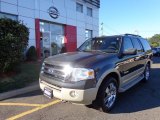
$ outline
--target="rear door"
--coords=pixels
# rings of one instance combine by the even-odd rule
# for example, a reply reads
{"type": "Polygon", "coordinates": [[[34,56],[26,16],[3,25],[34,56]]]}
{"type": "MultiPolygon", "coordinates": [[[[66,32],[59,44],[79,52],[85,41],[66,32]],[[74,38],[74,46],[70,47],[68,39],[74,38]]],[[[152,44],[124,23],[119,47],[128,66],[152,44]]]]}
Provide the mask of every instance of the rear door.
{"type": "Polygon", "coordinates": [[[142,45],[139,40],[138,38],[134,37],[132,37],[132,42],[135,49],[137,49],[137,54],[135,58],[135,60],[137,64],[136,68],[137,74],[138,75],[140,75],[144,72],[146,59],[145,52],[142,45]]]}

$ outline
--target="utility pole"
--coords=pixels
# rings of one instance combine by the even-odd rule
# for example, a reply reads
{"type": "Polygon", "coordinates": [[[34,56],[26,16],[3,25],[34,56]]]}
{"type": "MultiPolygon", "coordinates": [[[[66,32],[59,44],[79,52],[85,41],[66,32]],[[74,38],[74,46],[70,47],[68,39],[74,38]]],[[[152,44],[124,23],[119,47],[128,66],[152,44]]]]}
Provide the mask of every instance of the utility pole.
{"type": "Polygon", "coordinates": [[[103,36],[103,29],[104,23],[102,21],[101,26],[101,36],[103,36]]]}

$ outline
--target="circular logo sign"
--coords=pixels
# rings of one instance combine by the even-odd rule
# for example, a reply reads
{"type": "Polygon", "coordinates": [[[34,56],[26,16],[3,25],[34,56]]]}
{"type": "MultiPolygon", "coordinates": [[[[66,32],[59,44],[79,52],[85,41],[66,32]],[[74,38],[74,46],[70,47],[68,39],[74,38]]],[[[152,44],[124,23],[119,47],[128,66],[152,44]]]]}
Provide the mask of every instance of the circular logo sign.
{"type": "Polygon", "coordinates": [[[59,17],[59,13],[58,9],[53,6],[51,6],[48,10],[49,15],[53,18],[56,19],[59,17]]]}

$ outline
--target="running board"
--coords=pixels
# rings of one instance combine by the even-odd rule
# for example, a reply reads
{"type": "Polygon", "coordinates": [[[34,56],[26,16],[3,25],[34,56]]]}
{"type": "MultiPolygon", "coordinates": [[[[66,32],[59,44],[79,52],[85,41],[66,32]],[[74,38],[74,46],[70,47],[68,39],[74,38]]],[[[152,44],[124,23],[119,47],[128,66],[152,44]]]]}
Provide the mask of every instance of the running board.
{"type": "Polygon", "coordinates": [[[132,81],[125,85],[120,88],[119,87],[119,92],[124,92],[135,85],[136,84],[141,81],[144,77],[143,73],[142,75],[141,75],[137,78],[133,80],[132,81]]]}

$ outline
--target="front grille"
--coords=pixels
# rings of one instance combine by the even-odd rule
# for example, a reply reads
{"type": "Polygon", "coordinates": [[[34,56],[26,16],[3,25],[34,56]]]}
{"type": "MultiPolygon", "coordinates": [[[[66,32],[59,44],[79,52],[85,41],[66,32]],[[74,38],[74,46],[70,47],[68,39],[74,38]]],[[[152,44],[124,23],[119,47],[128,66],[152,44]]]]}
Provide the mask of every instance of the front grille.
{"type": "Polygon", "coordinates": [[[43,68],[42,70],[44,75],[47,77],[51,78],[58,81],[64,81],[65,79],[65,73],[63,71],[63,66],[52,65],[47,63],[44,63],[43,68]]]}

